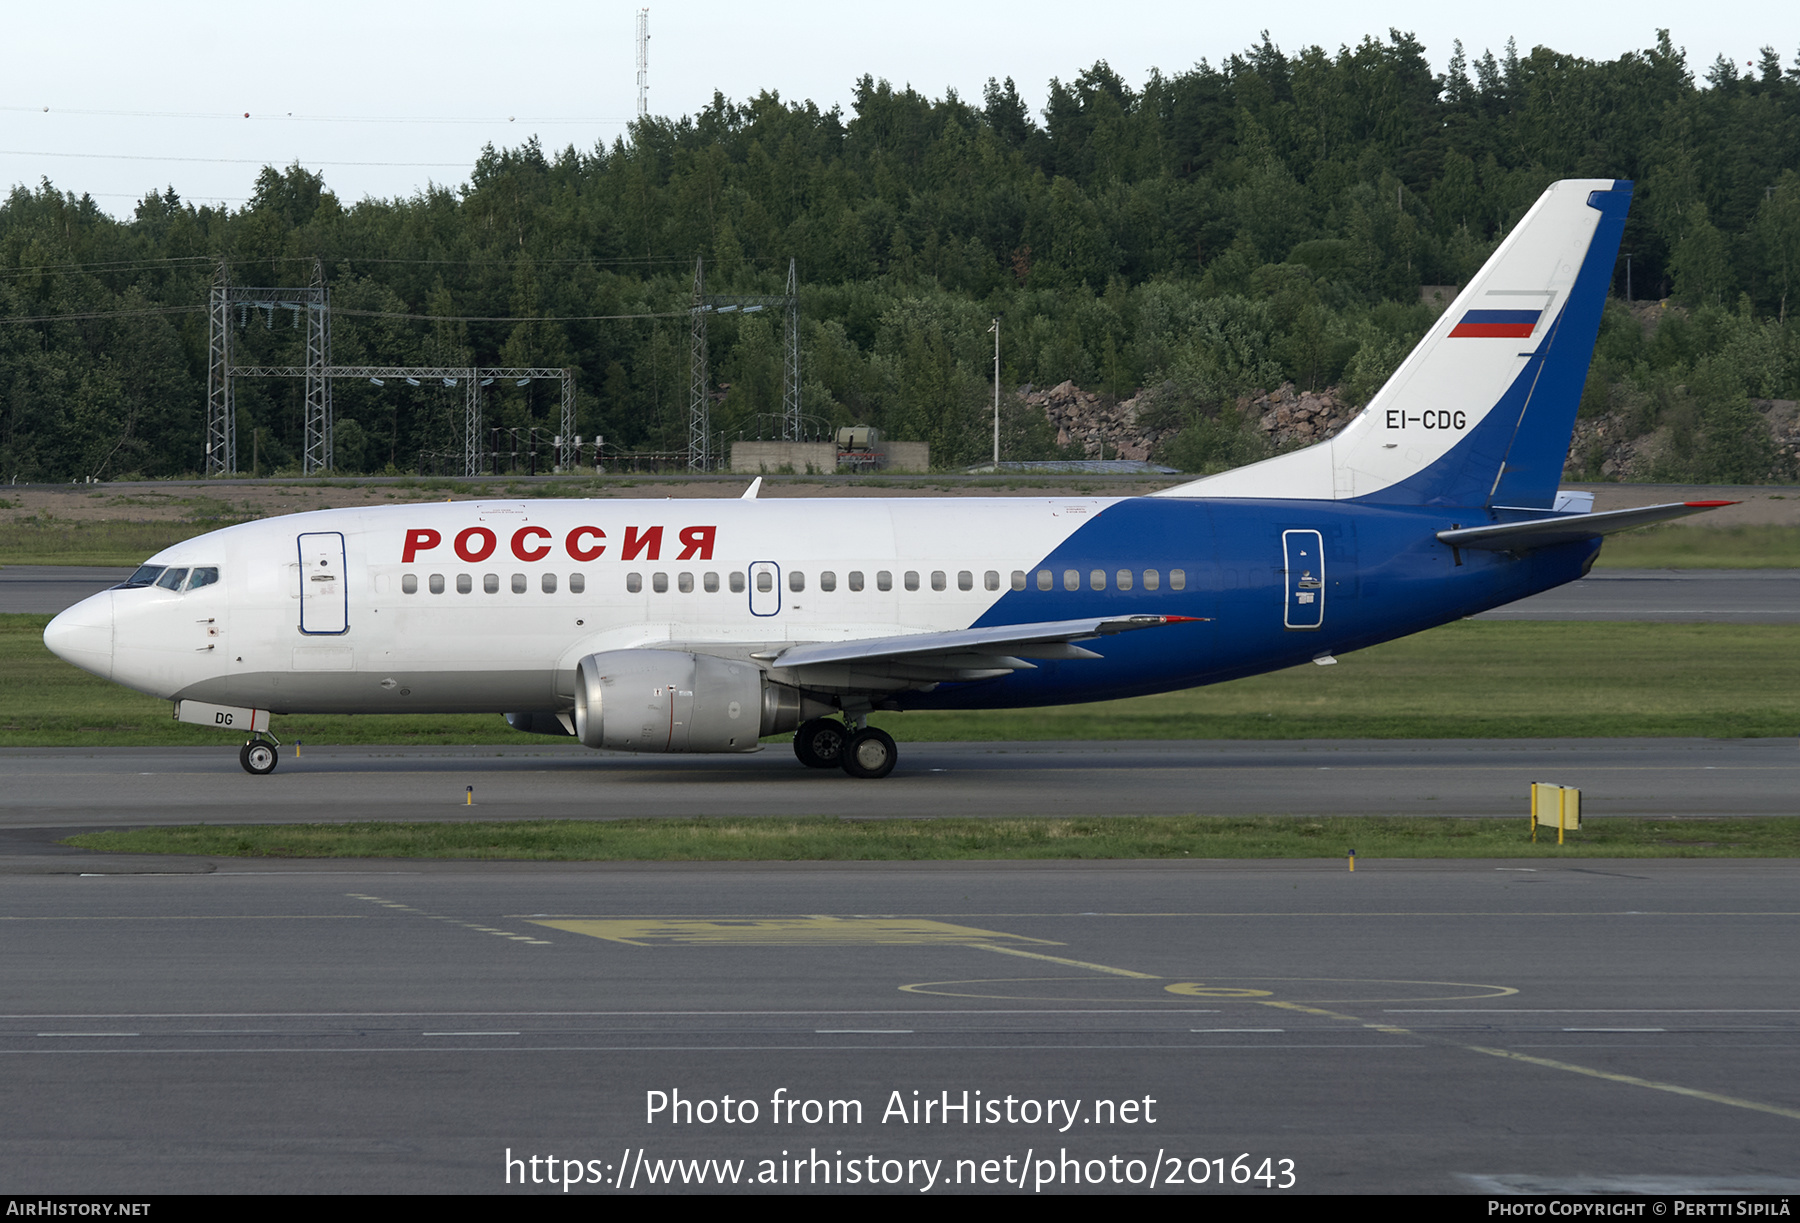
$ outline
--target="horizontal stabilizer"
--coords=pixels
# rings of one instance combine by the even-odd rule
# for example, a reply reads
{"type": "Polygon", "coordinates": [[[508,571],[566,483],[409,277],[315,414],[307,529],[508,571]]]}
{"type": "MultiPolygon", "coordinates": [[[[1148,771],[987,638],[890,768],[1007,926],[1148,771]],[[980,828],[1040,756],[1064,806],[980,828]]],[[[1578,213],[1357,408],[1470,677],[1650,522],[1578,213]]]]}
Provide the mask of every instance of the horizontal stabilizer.
{"type": "Polygon", "coordinates": [[[1566,514],[1514,523],[1455,529],[1436,532],[1436,538],[1452,547],[1504,551],[1524,551],[1593,538],[1619,531],[1698,513],[1737,503],[1732,501],[1716,500],[1671,503],[1596,513],[1566,514]]]}

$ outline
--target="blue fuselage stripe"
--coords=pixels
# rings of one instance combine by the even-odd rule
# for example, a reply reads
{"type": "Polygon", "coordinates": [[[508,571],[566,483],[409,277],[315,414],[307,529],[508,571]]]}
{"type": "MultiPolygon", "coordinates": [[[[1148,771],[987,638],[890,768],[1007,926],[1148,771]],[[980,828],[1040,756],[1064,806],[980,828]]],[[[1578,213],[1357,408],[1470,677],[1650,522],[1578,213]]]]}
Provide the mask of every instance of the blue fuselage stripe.
{"type": "Polygon", "coordinates": [[[898,697],[901,708],[1017,707],[1118,698],[1203,685],[1306,662],[1324,653],[1341,654],[1452,621],[1579,578],[1599,549],[1598,538],[1521,555],[1471,550],[1458,554],[1434,538],[1439,530],[1494,521],[1488,512],[1299,501],[1134,499],[1108,506],[1032,569],[1026,590],[1006,593],[973,628],[1134,613],[1208,617],[1204,623],[1170,625],[1083,643],[1104,660],[1045,661],[1001,679],[949,685],[898,697]],[[1323,544],[1323,613],[1319,629],[1289,630],[1283,620],[1289,590],[1284,561],[1283,531],[1319,531],[1323,544]],[[1157,570],[1161,589],[1143,590],[1142,572],[1157,570]],[[1129,567],[1134,589],[1119,590],[1116,572],[1129,567]],[[1052,572],[1052,590],[1037,590],[1038,569],[1052,572]],[[1182,569],[1187,588],[1172,590],[1167,577],[1182,569]],[[1105,590],[1091,589],[1092,571],[1105,572],[1105,590]],[[1078,589],[1064,589],[1063,574],[1077,572],[1078,589]]]}

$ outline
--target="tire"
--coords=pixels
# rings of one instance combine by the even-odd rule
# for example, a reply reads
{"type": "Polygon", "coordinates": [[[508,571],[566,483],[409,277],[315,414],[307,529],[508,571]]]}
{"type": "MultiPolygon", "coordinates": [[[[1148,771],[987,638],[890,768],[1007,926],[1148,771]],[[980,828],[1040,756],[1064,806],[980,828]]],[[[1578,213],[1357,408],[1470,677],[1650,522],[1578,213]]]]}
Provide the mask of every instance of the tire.
{"type": "Polygon", "coordinates": [[[853,777],[868,779],[880,779],[892,772],[897,762],[897,747],[892,737],[877,728],[867,727],[851,736],[845,746],[842,765],[846,773],[853,777]]]}
{"type": "Polygon", "coordinates": [[[844,751],[849,734],[843,723],[827,718],[816,718],[806,722],[797,730],[793,742],[795,754],[804,766],[821,769],[842,767],[844,751]]]}
{"type": "Polygon", "coordinates": [[[240,752],[240,762],[245,771],[254,775],[266,775],[274,771],[279,759],[276,745],[260,740],[254,740],[245,744],[240,752]]]}

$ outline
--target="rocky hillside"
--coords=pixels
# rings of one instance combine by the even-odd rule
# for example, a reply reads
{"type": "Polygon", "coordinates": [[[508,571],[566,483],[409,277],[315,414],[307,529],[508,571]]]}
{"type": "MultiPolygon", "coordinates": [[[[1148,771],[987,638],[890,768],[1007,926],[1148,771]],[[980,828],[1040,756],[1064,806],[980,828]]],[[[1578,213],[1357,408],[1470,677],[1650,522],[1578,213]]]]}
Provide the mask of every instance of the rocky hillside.
{"type": "MultiPolygon", "coordinates": [[[[1176,436],[1180,429],[1149,424],[1153,393],[1145,388],[1126,400],[1081,390],[1068,380],[1046,391],[1024,385],[1018,393],[1027,404],[1043,410],[1056,432],[1059,447],[1079,446],[1086,458],[1153,459],[1158,445],[1176,436]]],[[[1263,438],[1275,452],[1330,438],[1357,414],[1342,399],[1337,388],[1299,393],[1291,382],[1262,396],[1240,398],[1236,407],[1248,426],[1263,438]]]]}
{"type": "MultiPolygon", "coordinates": [[[[1019,393],[1024,402],[1043,411],[1055,430],[1059,447],[1078,447],[1086,458],[1158,459],[1160,450],[1179,435],[1179,426],[1155,424],[1168,416],[1152,410],[1154,394],[1147,388],[1124,400],[1077,388],[1071,381],[1044,391],[1022,386],[1019,393]]],[[[1566,479],[1635,482],[1666,480],[1680,475],[1678,450],[1693,443],[1678,432],[1679,426],[1663,425],[1643,432],[1640,413],[1623,411],[1580,419],[1575,426],[1566,479]]],[[[1357,415],[1336,386],[1319,391],[1299,391],[1289,382],[1264,395],[1240,398],[1236,406],[1246,429],[1262,439],[1273,454],[1329,439],[1357,415]]],[[[1785,399],[1751,399],[1750,405],[1761,419],[1773,448],[1773,461],[1764,481],[1789,481],[1800,467],[1800,401],[1785,399]]]]}

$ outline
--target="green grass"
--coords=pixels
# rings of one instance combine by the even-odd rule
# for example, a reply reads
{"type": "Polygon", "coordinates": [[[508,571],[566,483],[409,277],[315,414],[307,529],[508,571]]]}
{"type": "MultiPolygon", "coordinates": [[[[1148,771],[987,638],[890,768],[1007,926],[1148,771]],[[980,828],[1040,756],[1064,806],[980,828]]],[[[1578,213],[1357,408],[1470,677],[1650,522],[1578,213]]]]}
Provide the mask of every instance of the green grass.
{"type": "Polygon", "coordinates": [[[63,843],[99,851],[277,858],[428,858],[611,861],[716,861],[1082,859],[1244,859],[1343,858],[1353,848],[1365,869],[1398,858],[1502,858],[1513,859],[1753,857],[1800,857],[1800,818],[1701,820],[1591,819],[1560,848],[1552,831],[1531,842],[1525,820],[1418,817],[1219,817],[1175,816],[1054,819],[905,819],[847,820],[834,818],[660,819],[486,823],[387,823],[171,827],[75,835],[63,843]]]}
{"type": "Polygon", "coordinates": [[[79,521],[46,517],[0,523],[0,564],[63,565],[136,567],[151,555],[178,542],[230,525],[239,519],[232,518],[194,521],[79,521]]]}
{"type": "MultiPolygon", "coordinates": [[[[1760,625],[1463,621],[1343,657],[1336,667],[1305,666],[1210,687],[1128,700],[1040,709],[881,715],[874,720],[902,740],[1449,738],[1629,737],[1634,736],[1768,737],[1800,734],[1800,625],[1760,625]]],[[[48,616],[0,615],[0,746],[224,744],[230,737],[171,720],[169,705],[78,671],[47,653],[40,638],[48,616]]],[[[506,728],[498,715],[293,716],[276,717],[275,733],[311,744],[550,744],[567,741],[523,736],[506,728]]]]}
{"type": "Polygon", "coordinates": [[[1717,526],[1674,524],[1655,525],[1608,536],[1596,564],[1600,568],[1800,568],[1800,528],[1771,525],[1717,526]]]}

